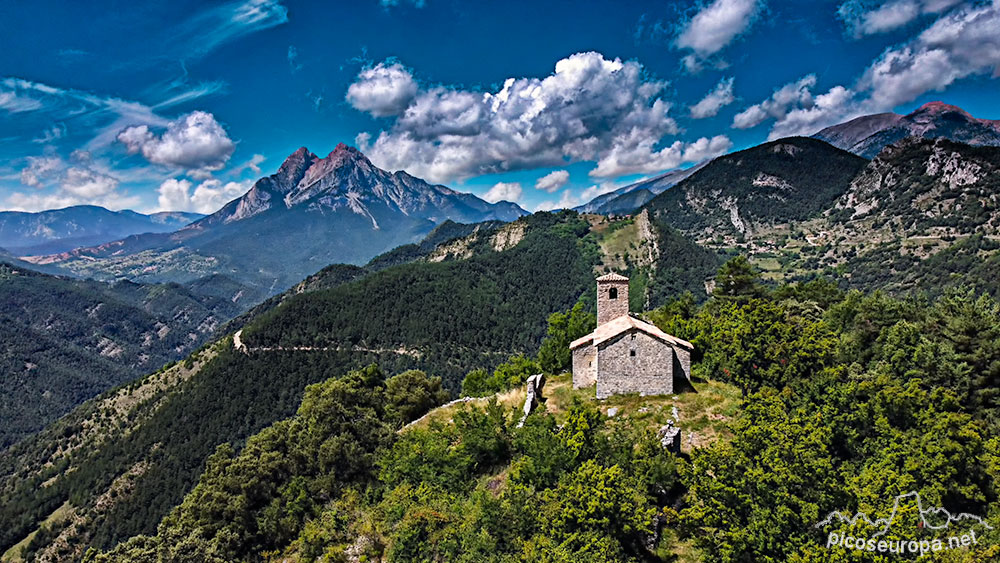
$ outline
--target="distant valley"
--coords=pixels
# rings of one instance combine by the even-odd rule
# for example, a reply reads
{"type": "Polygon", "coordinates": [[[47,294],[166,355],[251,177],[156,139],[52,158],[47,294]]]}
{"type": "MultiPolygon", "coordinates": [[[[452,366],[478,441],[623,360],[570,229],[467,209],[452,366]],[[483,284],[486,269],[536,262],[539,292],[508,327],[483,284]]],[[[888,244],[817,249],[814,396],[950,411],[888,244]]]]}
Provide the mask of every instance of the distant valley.
{"type": "Polygon", "coordinates": [[[4,384],[0,394],[0,450],[39,430],[80,403],[111,387],[125,383],[186,355],[210,338],[221,325],[241,310],[230,300],[198,293],[177,285],[142,285],[126,281],[110,284],[51,276],[0,263],[0,363],[4,384]]]}

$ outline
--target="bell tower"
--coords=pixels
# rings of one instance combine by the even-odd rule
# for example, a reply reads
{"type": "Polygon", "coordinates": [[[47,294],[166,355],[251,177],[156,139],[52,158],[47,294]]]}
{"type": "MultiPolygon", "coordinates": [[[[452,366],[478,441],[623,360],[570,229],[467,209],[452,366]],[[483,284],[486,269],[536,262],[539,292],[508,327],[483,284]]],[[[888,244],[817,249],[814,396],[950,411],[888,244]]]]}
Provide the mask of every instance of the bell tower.
{"type": "Polygon", "coordinates": [[[615,273],[611,273],[597,278],[597,322],[598,326],[622,316],[629,315],[629,278],[615,273]]]}

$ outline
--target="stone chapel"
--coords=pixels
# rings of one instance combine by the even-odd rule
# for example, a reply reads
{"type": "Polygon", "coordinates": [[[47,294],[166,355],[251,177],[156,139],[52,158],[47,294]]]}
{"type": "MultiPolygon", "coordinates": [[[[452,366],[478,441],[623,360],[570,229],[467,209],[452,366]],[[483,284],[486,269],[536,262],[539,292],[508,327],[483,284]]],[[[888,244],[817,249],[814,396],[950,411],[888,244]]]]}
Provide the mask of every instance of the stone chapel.
{"type": "Polygon", "coordinates": [[[629,278],[612,273],[597,278],[597,327],[593,332],[572,342],[570,346],[572,353],[572,374],[574,388],[580,388],[596,384],[596,398],[605,398],[615,394],[638,393],[645,395],[674,394],[675,379],[685,378],[690,382],[690,361],[692,344],[662,331],[657,327],[634,316],[629,311],[629,278]]]}

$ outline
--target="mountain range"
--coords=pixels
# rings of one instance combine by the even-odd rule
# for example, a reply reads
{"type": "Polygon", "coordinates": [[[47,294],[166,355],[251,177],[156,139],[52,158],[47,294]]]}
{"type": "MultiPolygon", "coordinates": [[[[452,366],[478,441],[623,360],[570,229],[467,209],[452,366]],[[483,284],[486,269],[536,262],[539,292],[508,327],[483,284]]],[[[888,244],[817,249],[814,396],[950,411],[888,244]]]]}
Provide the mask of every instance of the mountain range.
{"type": "Polygon", "coordinates": [[[575,207],[574,210],[587,213],[596,213],[608,215],[628,213],[641,207],[664,191],[691,176],[706,165],[709,161],[704,161],[685,169],[668,172],[655,177],[637,182],[596,197],[588,203],[575,207]]]}
{"type": "Polygon", "coordinates": [[[97,206],[82,205],[34,213],[9,211],[0,212],[0,245],[10,254],[20,256],[35,256],[65,252],[76,248],[96,245],[143,233],[163,233],[175,231],[205,216],[200,214],[183,212],[161,212],[147,215],[129,210],[113,211],[97,206]]]}
{"type": "Polygon", "coordinates": [[[173,233],[135,235],[110,243],[32,259],[33,263],[55,265],[76,275],[105,279],[125,278],[145,282],[191,282],[207,276],[223,276],[243,287],[230,297],[246,303],[279,293],[330,263],[363,264],[376,255],[400,245],[416,242],[445,220],[469,223],[493,220],[510,221],[528,213],[509,202],[489,203],[475,196],[428,183],[403,172],[390,173],[376,167],[357,149],[341,144],[323,159],[302,148],[290,155],[275,174],[258,180],[245,195],[227,204],[220,210],[173,233]]]}
{"type": "Polygon", "coordinates": [[[860,117],[819,131],[813,137],[869,159],[873,158],[885,147],[907,137],[942,138],[974,146],[1000,146],[1000,120],[990,120],[975,118],[961,108],[938,101],[925,104],[909,114],[882,113],[860,117]]]}

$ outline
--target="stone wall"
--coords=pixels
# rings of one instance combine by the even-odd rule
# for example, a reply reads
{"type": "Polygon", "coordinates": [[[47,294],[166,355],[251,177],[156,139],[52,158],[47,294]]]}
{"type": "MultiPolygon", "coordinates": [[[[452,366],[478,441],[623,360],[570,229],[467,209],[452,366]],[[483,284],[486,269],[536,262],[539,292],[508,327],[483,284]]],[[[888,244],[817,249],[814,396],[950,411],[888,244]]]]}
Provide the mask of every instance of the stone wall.
{"type": "Polygon", "coordinates": [[[583,388],[594,384],[596,380],[596,374],[597,362],[596,349],[591,345],[586,345],[575,349],[572,353],[572,368],[573,384],[574,388],[583,388]]]}
{"type": "Polygon", "coordinates": [[[638,393],[646,395],[669,394],[673,393],[674,348],[641,331],[633,329],[601,344],[597,352],[597,382],[596,395],[600,400],[615,394],[638,393]]]}
{"type": "Polygon", "coordinates": [[[674,349],[674,373],[678,377],[684,376],[691,382],[691,351],[679,347],[674,349]]]}
{"type": "Polygon", "coordinates": [[[628,315],[629,311],[629,281],[599,281],[597,285],[597,324],[600,325],[622,316],[628,315]],[[610,297],[616,294],[615,298],[610,297]]]}

